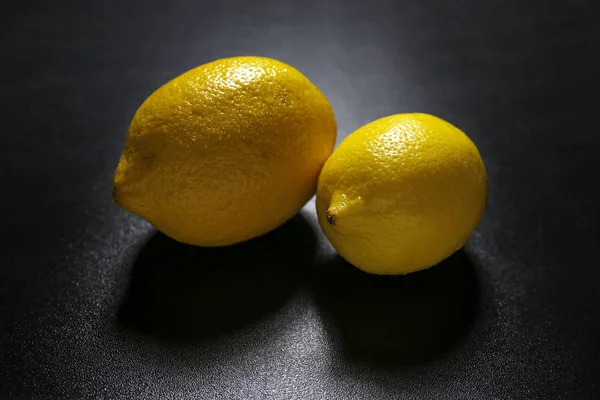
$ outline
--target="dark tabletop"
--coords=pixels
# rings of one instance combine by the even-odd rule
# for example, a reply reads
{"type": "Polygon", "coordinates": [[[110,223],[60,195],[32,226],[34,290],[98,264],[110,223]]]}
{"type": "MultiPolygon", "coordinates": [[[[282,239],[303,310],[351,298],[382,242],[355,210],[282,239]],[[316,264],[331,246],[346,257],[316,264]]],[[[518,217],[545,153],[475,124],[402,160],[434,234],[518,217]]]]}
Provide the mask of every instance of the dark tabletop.
{"type": "Polygon", "coordinates": [[[51,398],[264,399],[600,399],[600,181],[600,155],[598,86],[600,34],[591,1],[552,2],[410,1],[99,1],[9,2],[0,13],[1,239],[0,260],[0,398],[51,398]],[[313,200],[289,223],[266,236],[231,248],[205,249],[178,244],[116,206],[111,199],[112,175],[121,151],[127,126],[139,104],[162,83],[193,67],[218,58],[238,55],[265,55],[290,63],[307,75],[330,98],[339,126],[338,143],[357,127],[384,115],[416,111],[435,114],[457,125],[477,143],[489,173],[489,203],[483,219],[465,249],[430,270],[403,277],[375,277],[360,272],[337,257],[317,225],[313,200]]]}

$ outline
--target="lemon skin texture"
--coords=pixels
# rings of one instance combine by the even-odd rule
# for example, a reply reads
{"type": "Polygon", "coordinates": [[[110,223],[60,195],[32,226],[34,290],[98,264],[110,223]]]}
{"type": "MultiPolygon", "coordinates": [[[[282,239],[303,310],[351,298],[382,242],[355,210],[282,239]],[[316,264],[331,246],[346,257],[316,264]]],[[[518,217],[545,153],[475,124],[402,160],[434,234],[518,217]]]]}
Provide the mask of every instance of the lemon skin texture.
{"type": "Polygon", "coordinates": [[[114,199],[123,208],[147,220],[159,230],[178,241],[199,246],[224,246],[248,240],[273,230],[297,213],[314,194],[320,170],[333,149],[336,135],[336,123],[332,109],[324,95],[301,73],[289,65],[272,59],[259,57],[234,57],[215,61],[190,70],[161,87],[143,102],[135,114],[127,132],[125,147],[114,176],[114,199]]]}
{"type": "Polygon", "coordinates": [[[459,129],[437,117],[425,114],[398,114],[379,119],[360,128],[345,139],[327,161],[319,177],[316,204],[319,222],[325,234],[341,256],[360,269],[370,273],[388,275],[409,273],[433,266],[452,254],[465,244],[481,218],[487,200],[487,176],[484,164],[475,144],[459,129]]]}

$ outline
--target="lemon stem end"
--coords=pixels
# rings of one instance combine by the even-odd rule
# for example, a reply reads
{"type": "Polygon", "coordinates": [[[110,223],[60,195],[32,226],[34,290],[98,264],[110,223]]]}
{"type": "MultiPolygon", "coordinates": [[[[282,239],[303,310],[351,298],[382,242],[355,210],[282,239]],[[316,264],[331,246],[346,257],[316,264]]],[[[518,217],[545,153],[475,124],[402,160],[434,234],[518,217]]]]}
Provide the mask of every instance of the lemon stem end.
{"type": "Polygon", "coordinates": [[[329,224],[334,225],[335,225],[336,221],[335,217],[336,217],[334,213],[333,213],[329,210],[327,210],[326,215],[327,220],[329,224]]]}

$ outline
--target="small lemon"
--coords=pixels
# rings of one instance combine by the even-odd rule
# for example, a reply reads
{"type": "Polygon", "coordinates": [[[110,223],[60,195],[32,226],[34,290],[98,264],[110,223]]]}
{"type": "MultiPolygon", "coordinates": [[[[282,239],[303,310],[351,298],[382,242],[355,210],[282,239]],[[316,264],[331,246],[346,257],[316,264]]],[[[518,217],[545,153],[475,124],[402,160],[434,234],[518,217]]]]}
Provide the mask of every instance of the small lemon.
{"type": "Polygon", "coordinates": [[[324,95],[303,75],[291,66],[269,58],[253,57],[238,57],[214,61],[191,70],[167,83],[147,98],[137,111],[129,127],[124,150],[114,176],[114,197],[116,202],[125,209],[144,218],[165,234],[184,243],[205,246],[224,246],[247,240],[273,230],[298,212],[315,191],[319,172],[333,149],[336,135],[336,124],[332,109],[324,95]]]}
{"type": "Polygon", "coordinates": [[[462,131],[437,117],[425,114],[400,114],[379,119],[360,128],[345,139],[325,164],[319,178],[316,203],[319,222],[326,235],[341,256],[360,269],[374,274],[404,274],[433,266],[459,249],[465,244],[478,223],[484,210],[487,196],[487,175],[483,162],[475,145],[462,131]]]}

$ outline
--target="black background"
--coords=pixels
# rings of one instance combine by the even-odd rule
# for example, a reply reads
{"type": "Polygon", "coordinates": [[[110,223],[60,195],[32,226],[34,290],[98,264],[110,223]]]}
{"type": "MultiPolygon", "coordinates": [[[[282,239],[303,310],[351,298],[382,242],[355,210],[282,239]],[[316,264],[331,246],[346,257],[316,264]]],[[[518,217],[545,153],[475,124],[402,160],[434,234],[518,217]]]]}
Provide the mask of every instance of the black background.
{"type": "Polygon", "coordinates": [[[464,399],[587,399],[600,398],[600,222],[598,110],[599,32],[592,2],[368,1],[105,1],[5,2],[0,17],[1,236],[0,269],[0,398],[272,398],[331,399],[375,398],[464,399]],[[436,114],[465,130],[479,147],[489,173],[489,201],[486,213],[466,248],[436,268],[409,276],[383,278],[363,274],[339,259],[319,230],[312,200],[296,218],[267,236],[229,249],[201,249],[179,244],[154,231],[147,223],[119,209],[111,200],[112,174],[123,146],[126,128],[137,107],[155,88],[180,73],[214,59],[237,55],[266,55],[290,63],[306,74],[329,98],[338,118],[338,142],[358,127],[383,115],[416,111],[436,114]]]}

